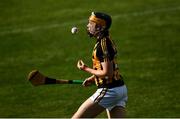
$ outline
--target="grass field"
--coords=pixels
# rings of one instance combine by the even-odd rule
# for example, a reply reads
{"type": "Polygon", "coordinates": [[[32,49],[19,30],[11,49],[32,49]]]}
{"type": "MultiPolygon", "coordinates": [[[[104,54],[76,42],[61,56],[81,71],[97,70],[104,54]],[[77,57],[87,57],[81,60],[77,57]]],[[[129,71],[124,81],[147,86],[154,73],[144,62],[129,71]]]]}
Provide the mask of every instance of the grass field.
{"type": "MultiPolygon", "coordinates": [[[[0,77],[0,117],[62,117],[69,118],[78,108],[82,102],[86,99],[96,90],[95,86],[85,88],[79,85],[53,85],[37,87],[33,87],[26,79],[28,73],[33,69],[38,69],[45,74],[54,78],[75,79],[83,79],[90,75],[79,71],[76,67],[76,63],[78,59],[82,59],[91,67],[91,53],[95,40],[91,40],[86,33],[86,26],[88,17],[92,11],[101,11],[106,12],[112,15],[113,21],[111,29],[111,35],[118,48],[118,60],[120,68],[128,89],[128,94],[129,98],[127,106],[127,117],[180,117],[180,66],[180,13],[180,0],[174,0],[98,0],[71,0],[67,1],[61,0],[0,0],[0,7],[0,77]],[[71,35],[70,30],[72,26],[77,26],[80,30],[78,35],[71,35]]],[[[107,114],[103,113],[99,117],[105,118],[107,114]]]]}

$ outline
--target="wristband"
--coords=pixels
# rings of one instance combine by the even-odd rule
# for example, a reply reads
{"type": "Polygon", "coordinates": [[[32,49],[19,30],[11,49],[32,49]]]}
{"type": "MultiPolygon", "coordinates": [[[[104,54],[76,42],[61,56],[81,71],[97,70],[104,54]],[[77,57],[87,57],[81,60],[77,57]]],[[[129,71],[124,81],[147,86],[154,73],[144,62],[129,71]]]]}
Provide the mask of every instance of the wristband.
{"type": "Polygon", "coordinates": [[[81,70],[85,70],[87,67],[85,64],[83,68],[81,68],[81,70]]]}

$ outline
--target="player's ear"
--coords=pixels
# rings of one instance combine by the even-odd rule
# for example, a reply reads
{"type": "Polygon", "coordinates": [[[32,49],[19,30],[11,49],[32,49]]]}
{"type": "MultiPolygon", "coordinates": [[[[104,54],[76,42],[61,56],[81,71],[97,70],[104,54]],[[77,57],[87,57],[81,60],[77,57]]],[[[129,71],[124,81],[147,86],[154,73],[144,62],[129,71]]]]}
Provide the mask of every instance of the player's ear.
{"type": "Polygon", "coordinates": [[[101,31],[105,30],[104,29],[101,25],[96,24],[96,30],[101,31]]]}

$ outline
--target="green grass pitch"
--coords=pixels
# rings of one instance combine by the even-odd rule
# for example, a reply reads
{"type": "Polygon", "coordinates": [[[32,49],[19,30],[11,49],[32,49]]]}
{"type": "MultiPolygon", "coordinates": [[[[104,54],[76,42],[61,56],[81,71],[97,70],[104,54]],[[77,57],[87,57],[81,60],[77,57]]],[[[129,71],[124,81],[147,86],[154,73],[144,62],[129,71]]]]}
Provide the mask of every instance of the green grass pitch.
{"type": "MultiPolygon", "coordinates": [[[[111,35],[118,48],[118,61],[122,75],[128,88],[128,94],[129,98],[127,106],[127,117],[180,117],[180,65],[180,12],[180,0],[66,0],[1,0],[0,3],[0,89],[0,117],[63,117],[67,118],[71,117],[83,101],[87,99],[96,90],[95,86],[85,88],[79,85],[51,85],[47,86],[33,87],[26,79],[29,72],[34,69],[38,69],[45,74],[54,78],[75,79],[84,79],[90,75],[79,71],[76,67],[76,63],[78,59],[83,59],[86,64],[91,66],[91,53],[95,40],[89,38],[86,33],[86,26],[89,15],[93,11],[99,11],[106,12],[112,15],[113,23],[111,29],[111,35]],[[79,27],[79,33],[73,36],[70,31],[73,26],[79,27]]],[[[106,118],[105,111],[97,117],[106,118]]]]}

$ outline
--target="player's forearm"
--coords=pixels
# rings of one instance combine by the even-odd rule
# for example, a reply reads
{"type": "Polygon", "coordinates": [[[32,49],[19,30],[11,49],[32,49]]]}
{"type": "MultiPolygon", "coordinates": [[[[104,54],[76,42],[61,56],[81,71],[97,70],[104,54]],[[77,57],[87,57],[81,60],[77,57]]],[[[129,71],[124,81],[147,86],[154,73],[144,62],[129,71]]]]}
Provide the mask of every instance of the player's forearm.
{"type": "Polygon", "coordinates": [[[89,73],[99,77],[104,77],[108,75],[108,72],[107,72],[103,70],[95,70],[86,66],[84,69],[81,69],[89,73]]]}

